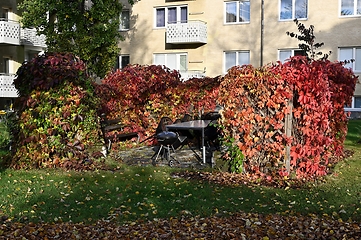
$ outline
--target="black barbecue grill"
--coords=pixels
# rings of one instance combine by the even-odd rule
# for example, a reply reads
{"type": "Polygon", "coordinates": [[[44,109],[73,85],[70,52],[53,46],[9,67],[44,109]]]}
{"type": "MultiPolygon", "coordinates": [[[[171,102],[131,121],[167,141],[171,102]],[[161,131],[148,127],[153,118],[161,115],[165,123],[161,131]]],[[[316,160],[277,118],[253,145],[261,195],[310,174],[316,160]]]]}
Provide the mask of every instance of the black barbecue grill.
{"type": "Polygon", "coordinates": [[[174,132],[166,131],[164,131],[159,133],[155,136],[160,146],[159,147],[158,151],[154,154],[152,158],[153,164],[155,164],[159,156],[164,159],[168,161],[169,165],[172,167],[174,158],[170,155],[171,151],[175,152],[173,145],[178,139],[178,135],[174,132]]]}
{"type": "Polygon", "coordinates": [[[168,131],[164,131],[160,133],[156,135],[156,137],[159,143],[163,144],[164,145],[171,145],[175,143],[178,137],[176,133],[174,132],[168,131]]]}

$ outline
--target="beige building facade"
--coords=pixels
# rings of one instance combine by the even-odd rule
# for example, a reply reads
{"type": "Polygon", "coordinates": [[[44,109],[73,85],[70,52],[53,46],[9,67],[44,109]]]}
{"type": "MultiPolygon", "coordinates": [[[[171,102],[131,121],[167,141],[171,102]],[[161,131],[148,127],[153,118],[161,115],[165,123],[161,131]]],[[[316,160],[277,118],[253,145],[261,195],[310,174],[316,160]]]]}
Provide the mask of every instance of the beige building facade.
{"type": "MultiPolygon", "coordinates": [[[[230,67],[235,65],[250,64],[257,67],[278,61],[284,61],[290,56],[300,54],[297,40],[288,36],[286,31],[298,33],[297,27],[292,20],[296,18],[307,27],[311,25],[315,25],[316,42],[322,42],[326,45],[319,50],[325,53],[332,52],[329,58],[332,61],[338,60],[355,59],[355,61],[347,66],[352,68],[356,74],[361,74],[361,8],[359,0],[243,0],[135,0],[135,5],[129,5],[127,0],[119,0],[125,5],[121,17],[122,24],[118,27],[125,41],[118,42],[120,49],[118,67],[123,67],[129,63],[146,65],[155,64],[165,65],[170,68],[179,70],[184,79],[206,76],[213,77],[225,74],[230,67]]],[[[45,50],[45,38],[36,35],[35,29],[21,29],[19,21],[21,14],[17,9],[17,5],[22,0],[0,0],[0,110],[17,96],[16,91],[12,85],[15,73],[22,62],[45,50]]],[[[361,111],[361,89],[358,83],[350,111],[361,111]]]]}
{"type": "MultiPolygon", "coordinates": [[[[356,61],[347,66],[352,68],[356,74],[361,74],[361,7],[358,0],[245,0],[241,1],[227,0],[139,0],[132,6],[127,4],[127,0],[122,0],[125,5],[123,12],[123,23],[120,29],[124,38],[119,44],[121,50],[119,60],[119,67],[124,66],[128,63],[135,64],[163,64],[170,68],[179,70],[184,79],[194,76],[207,76],[212,77],[225,74],[228,68],[234,65],[251,64],[256,67],[279,61],[284,61],[289,57],[300,53],[297,40],[288,36],[286,31],[298,33],[297,27],[293,20],[296,18],[307,27],[313,24],[316,42],[323,42],[324,46],[318,50],[324,53],[332,52],[329,57],[331,61],[352,59],[356,61]]],[[[358,84],[350,111],[361,111],[361,88],[358,84]]]]}

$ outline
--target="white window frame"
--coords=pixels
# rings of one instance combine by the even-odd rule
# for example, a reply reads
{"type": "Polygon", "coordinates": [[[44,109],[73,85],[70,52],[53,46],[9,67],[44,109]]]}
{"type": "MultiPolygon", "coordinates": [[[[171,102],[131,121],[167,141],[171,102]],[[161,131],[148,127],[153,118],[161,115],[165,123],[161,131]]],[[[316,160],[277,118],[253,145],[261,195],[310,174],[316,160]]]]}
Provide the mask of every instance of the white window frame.
{"type": "Polygon", "coordinates": [[[357,46],[359,47],[342,47],[338,48],[338,60],[341,61],[349,60],[353,59],[355,61],[346,64],[345,67],[348,68],[352,68],[353,72],[356,73],[361,73],[361,46],[357,46]],[[351,55],[349,59],[346,59],[349,57],[345,57],[347,58],[341,56],[341,50],[349,50],[351,53],[351,55]]]}
{"type": "Polygon", "coordinates": [[[118,58],[118,64],[117,68],[119,69],[123,69],[123,63],[122,65],[123,61],[123,58],[127,57],[128,59],[128,64],[130,64],[130,55],[128,54],[122,54],[124,55],[119,55],[118,58]]]}
{"type": "Polygon", "coordinates": [[[224,51],[223,56],[224,54],[223,61],[223,72],[226,74],[229,69],[234,66],[242,65],[246,64],[250,64],[250,51],[248,50],[239,50],[235,51],[224,51]],[[232,66],[227,67],[227,54],[236,54],[236,58],[234,64],[232,64],[232,66]],[[242,54],[247,54],[248,61],[241,64],[240,63],[240,55],[242,54]]]}
{"type": "MultiPolygon", "coordinates": [[[[340,61],[351,60],[351,59],[356,60],[345,65],[346,68],[352,68],[354,73],[361,73],[361,46],[356,46],[358,47],[339,47],[338,50],[338,60],[340,61]],[[341,50],[349,50],[351,54],[350,59],[348,59],[350,57],[345,57],[341,56],[341,50]],[[355,68],[358,67],[358,69],[355,68]]],[[[356,108],[355,106],[356,102],[356,98],[361,98],[361,96],[353,96],[351,106],[345,106],[345,110],[348,111],[359,111],[361,110],[361,106],[356,108]]]]}
{"type": "Polygon", "coordinates": [[[166,28],[168,24],[185,23],[189,22],[188,21],[189,10],[188,9],[188,5],[176,5],[178,6],[174,6],[158,7],[154,8],[154,28],[166,28]],[[159,9],[164,9],[165,13],[164,20],[164,26],[157,26],[157,10],[161,10],[159,9]],[[169,23],[168,18],[168,10],[173,8],[176,8],[176,12],[177,18],[175,23],[169,23]],[[187,18],[186,20],[182,20],[181,17],[182,17],[181,12],[182,7],[187,9],[187,18]]]}
{"type": "Polygon", "coordinates": [[[291,18],[281,18],[282,8],[282,1],[284,0],[279,0],[279,21],[287,21],[294,20],[296,17],[299,20],[304,20],[308,19],[308,15],[309,5],[308,0],[291,0],[292,4],[292,14],[291,18]],[[307,7],[306,12],[306,16],[301,18],[296,16],[296,5],[297,1],[306,1],[307,7]]]}
{"type": "Polygon", "coordinates": [[[353,1],[352,14],[343,14],[342,3],[347,0],[339,0],[339,16],[343,18],[344,17],[361,17],[361,0],[350,0],[353,1]],[[357,6],[358,2],[360,6],[359,7],[357,6]],[[357,11],[358,9],[359,11],[359,12],[357,11]]]}
{"type": "Polygon", "coordinates": [[[250,23],[250,17],[251,19],[250,12],[250,8],[251,10],[250,3],[251,5],[250,0],[243,0],[239,1],[228,1],[224,2],[224,24],[239,24],[250,23]],[[232,22],[227,22],[227,5],[229,4],[236,4],[236,21],[232,22]],[[244,2],[248,2],[249,6],[249,10],[248,8],[249,14],[249,19],[244,21],[240,21],[240,5],[244,3],[244,2]]]}
{"type": "Polygon", "coordinates": [[[158,65],[163,65],[173,70],[177,70],[181,72],[185,72],[188,71],[188,53],[184,52],[180,52],[178,53],[157,53],[153,54],[153,64],[158,65]],[[171,55],[176,58],[176,62],[175,63],[174,62],[175,68],[173,68],[168,65],[171,65],[166,63],[171,59],[171,55]],[[181,56],[185,56],[186,59],[185,64],[186,64],[185,69],[182,70],[181,67],[181,56]],[[161,57],[162,55],[164,58],[164,62],[160,63],[155,61],[157,56],[161,57]]]}
{"type": "MultiPolygon", "coordinates": [[[[299,52],[301,53],[304,51],[300,49],[279,49],[278,52],[278,60],[282,62],[282,63],[286,62],[286,59],[287,61],[290,57],[295,56],[295,53],[295,52],[299,52]],[[281,58],[281,52],[288,52],[290,53],[288,57],[284,58],[281,58]]],[[[303,55],[301,54],[296,54],[297,55],[303,55]]]]}
{"type": "Polygon", "coordinates": [[[346,106],[344,107],[345,111],[351,111],[349,112],[356,111],[360,111],[361,109],[361,104],[360,102],[360,107],[355,107],[356,102],[356,98],[360,99],[361,102],[361,96],[354,96],[353,95],[352,100],[351,106],[346,106]]]}
{"type": "Polygon", "coordinates": [[[119,31],[128,31],[130,28],[130,10],[126,9],[122,10],[122,11],[120,15],[120,18],[119,31]],[[124,22],[124,18],[128,18],[125,20],[124,22]]]}

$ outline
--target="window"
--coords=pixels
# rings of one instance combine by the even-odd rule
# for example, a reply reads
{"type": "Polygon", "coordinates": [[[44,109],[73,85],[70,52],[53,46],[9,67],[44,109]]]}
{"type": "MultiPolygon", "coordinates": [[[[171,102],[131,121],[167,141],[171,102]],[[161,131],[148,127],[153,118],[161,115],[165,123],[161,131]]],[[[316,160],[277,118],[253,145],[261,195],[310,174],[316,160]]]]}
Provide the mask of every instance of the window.
{"type": "Polygon", "coordinates": [[[119,57],[118,55],[117,64],[116,68],[121,69],[122,69],[127,66],[130,62],[130,56],[128,55],[120,55],[119,57]]]}
{"type": "Polygon", "coordinates": [[[345,105],[345,108],[349,109],[360,108],[361,108],[361,97],[359,96],[355,96],[352,98],[352,102],[351,105],[345,105]]]}
{"type": "Polygon", "coordinates": [[[9,74],[10,68],[10,59],[6,57],[7,58],[3,58],[3,73],[8,74],[9,74]]]}
{"type": "Polygon", "coordinates": [[[343,16],[352,16],[361,15],[361,0],[340,0],[341,2],[340,11],[340,15],[343,16]]]}
{"type": "Polygon", "coordinates": [[[178,6],[174,7],[155,8],[156,14],[155,27],[159,28],[164,27],[168,24],[185,23],[187,23],[188,19],[188,7],[186,6],[178,6]]]}
{"type": "Polygon", "coordinates": [[[154,56],[153,63],[156,65],[164,65],[171,69],[177,70],[181,72],[186,72],[188,68],[187,63],[187,53],[170,53],[168,54],[154,54],[154,56]]]}
{"type": "Polygon", "coordinates": [[[295,56],[304,56],[306,55],[304,51],[305,50],[294,49],[296,50],[292,49],[288,49],[290,50],[279,50],[279,52],[278,57],[279,61],[283,62],[287,61],[290,57],[295,56]]]}
{"type": "Polygon", "coordinates": [[[353,97],[353,107],[356,108],[361,108],[361,97],[353,97]]]}
{"type": "Polygon", "coordinates": [[[125,31],[130,29],[130,14],[129,10],[124,10],[121,12],[120,19],[120,23],[119,30],[121,31],[125,31]]]}
{"type": "Polygon", "coordinates": [[[2,8],[1,18],[4,20],[8,20],[9,18],[9,9],[5,8],[2,8]]]}
{"type": "Polygon", "coordinates": [[[250,52],[248,51],[232,51],[230,52],[225,52],[225,69],[224,67],[225,72],[229,70],[228,69],[234,66],[239,65],[249,64],[250,62],[250,52]]]}
{"type": "Polygon", "coordinates": [[[225,23],[237,23],[250,22],[250,1],[244,0],[246,1],[238,1],[226,2],[225,5],[225,23]]]}
{"type": "Polygon", "coordinates": [[[354,48],[340,48],[339,51],[339,55],[338,59],[339,61],[343,61],[347,60],[349,61],[353,59],[355,61],[347,63],[345,66],[347,68],[352,68],[354,72],[361,72],[361,47],[356,47],[354,48]]]}
{"type": "Polygon", "coordinates": [[[306,19],[307,17],[308,4],[307,0],[280,0],[280,20],[292,20],[297,18],[298,19],[306,19]]]}

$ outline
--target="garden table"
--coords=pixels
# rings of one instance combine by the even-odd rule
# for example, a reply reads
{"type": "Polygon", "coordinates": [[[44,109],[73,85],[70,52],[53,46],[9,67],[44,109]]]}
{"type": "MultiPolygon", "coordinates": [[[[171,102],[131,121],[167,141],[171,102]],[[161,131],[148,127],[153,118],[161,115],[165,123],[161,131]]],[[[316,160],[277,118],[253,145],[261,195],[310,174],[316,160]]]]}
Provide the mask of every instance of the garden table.
{"type": "Polygon", "coordinates": [[[202,154],[202,158],[204,165],[206,162],[206,155],[205,150],[204,135],[204,129],[208,126],[211,121],[212,120],[192,120],[194,121],[190,121],[167,125],[166,126],[167,131],[170,130],[177,130],[175,129],[182,130],[200,130],[201,132],[201,144],[202,154]]]}

